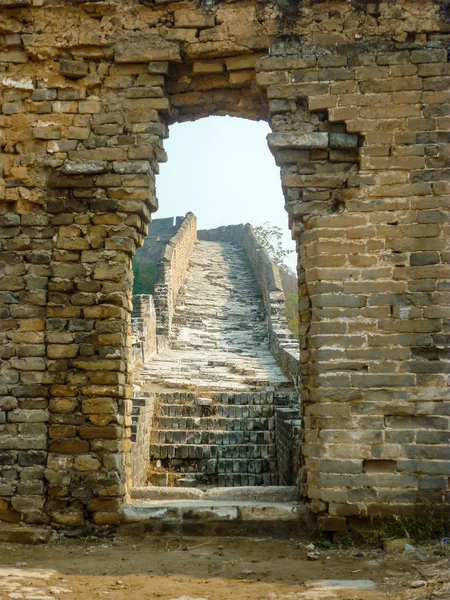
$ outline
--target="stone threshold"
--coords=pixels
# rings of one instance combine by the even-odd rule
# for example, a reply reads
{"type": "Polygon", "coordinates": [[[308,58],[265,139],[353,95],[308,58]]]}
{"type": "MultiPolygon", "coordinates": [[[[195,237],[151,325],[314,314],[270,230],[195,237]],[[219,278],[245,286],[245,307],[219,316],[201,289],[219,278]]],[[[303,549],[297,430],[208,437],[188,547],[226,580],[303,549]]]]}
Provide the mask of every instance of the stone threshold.
{"type": "Polygon", "coordinates": [[[160,486],[150,486],[135,488],[131,490],[130,497],[131,501],[157,501],[168,500],[181,501],[185,500],[206,501],[220,501],[231,502],[235,501],[291,503],[296,503],[299,499],[299,492],[297,487],[293,486],[257,486],[215,487],[205,490],[197,488],[160,486]]]}
{"type": "Polygon", "coordinates": [[[123,513],[125,528],[129,527],[131,531],[137,531],[159,533],[172,533],[182,535],[222,535],[226,536],[265,535],[280,537],[289,537],[309,533],[315,529],[315,522],[308,507],[298,500],[298,490],[294,487],[269,486],[265,488],[214,488],[205,492],[194,489],[158,488],[140,488],[133,490],[130,502],[125,505],[123,513]]]}

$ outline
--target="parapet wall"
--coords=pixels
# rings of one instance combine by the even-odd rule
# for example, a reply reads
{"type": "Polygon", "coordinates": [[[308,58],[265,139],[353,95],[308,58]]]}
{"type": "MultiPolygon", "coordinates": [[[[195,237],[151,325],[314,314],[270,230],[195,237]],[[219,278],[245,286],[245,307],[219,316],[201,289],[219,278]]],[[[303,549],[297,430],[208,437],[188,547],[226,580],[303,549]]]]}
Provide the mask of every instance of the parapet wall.
{"type": "Polygon", "coordinates": [[[155,220],[149,228],[151,238],[155,238],[155,250],[149,249],[152,257],[163,251],[157,266],[158,276],[153,295],[147,294],[138,294],[133,296],[133,310],[131,322],[132,336],[132,345],[131,358],[133,365],[144,362],[152,355],[162,350],[166,345],[170,332],[172,319],[174,312],[179,291],[186,278],[189,266],[189,262],[197,239],[196,218],[191,212],[184,217],[176,217],[175,222],[173,218],[155,220]],[[172,237],[165,242],[161,239],[173,233],[172,237]],[[163,248],[156,248],[156,244],[164,244],[163,248]]]}
{"type": "Polygon", "coordinates": [[[127,470],[128,479],[127,484],[127,489],[130,490],[147,484],[149,457],[149,450],[151,435],[152,423],[155,410],[155,395],[151,393],[144,395],[141,394],[138,398],[133,398],[132,409],[131,440],[132,444],[129,459],[129,467],[127,470]]]}
{"type": "Polygon", "coordinates": [[[156,331],[156,314],[153,297],[150,293],[133,296],[133,311],[131,321],[132,337],[131,360],[134,365],[145,362],[146,359],[157,352],[156,331]]]}
{"type": "Polygon", "coordinates": [[[298,409],[296,406],[287,407],[278,406],[275,411],[275,422],[277,471],[279,479],[279,485],[296,485],[300,469],[301,457],[301,421],[298,409]]]}
{"type": "Polygon", "coordinates": [[[268,328],[270,349],[279,362],[282,369],[293,381],[297,387],[299,383],[299,359],[298,342],[288,328],[285,313],[285,299],[279,269],[271,260],[268,254],[258,241],[250,224],[225,226],[210,230],[202,230],[197,233],[200,240],[219,241],[226,241],[240,245],[244,248],[249,262],[252,267],[263,298],[268,328]]]}
{"type": "Polygon", "coordinates": [[[156,313],[158,342],[162,343],[169,337],[178,294],[187,276],[190,261],[197,239],[197,221],[195,215],[189,211],[184,219],[177,232],[170,240],[166,246],[158,266],[159,274],[159,282],[155,287],[154,297],[156,313]]]}

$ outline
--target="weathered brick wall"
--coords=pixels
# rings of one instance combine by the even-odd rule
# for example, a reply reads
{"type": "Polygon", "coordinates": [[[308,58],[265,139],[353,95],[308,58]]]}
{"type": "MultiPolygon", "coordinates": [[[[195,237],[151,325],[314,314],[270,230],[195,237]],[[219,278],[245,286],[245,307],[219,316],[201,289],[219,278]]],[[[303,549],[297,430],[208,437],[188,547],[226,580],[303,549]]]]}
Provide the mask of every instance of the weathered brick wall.
{"type": "Polygon", "coordinates": [[[158,280],[158,264],[170,239],[177,233],[180,223],[176,224],[178,219],[184,220],[179,217],[175,218],[171,218],[154,219],[149,223],[148,230],[148,234],[145,238],[142,247],[138,248],[133,260],[133,271],[134,275],[133,290],[133,295],[146,294],[153,294],[155,285],[158,280]]]}
{"type": "Polygon", "coordinates": [[[178,294],[187,276],[189,264],[197,239],[197,223],[195,215],[189,212],[181,223],[177,232],[170,240],[166,246],[158,266],[159,274],[159,283],[155,286],[154,299],[156,312],[158,345],[164,345],[164,341],[169,337],[178,294]]]}
{"type": "Polygon", "coordinates": [[[149,458],[149,452],[152,426],[155,409],[156,399],[154,394],[146,394],[133,398],[132,418],[131,431],[131,440],[132,444],[129,456],[129,467],[127,471],[128,478],[127,483],[127,490],[129,491],[133,488],[139,487],[147,485],[149,458]]]}
{"type": "Polygon", "coordinates": [[[280,485],[295,485],[299,483],[298,478],[300,465],[299,460],[301,452],[301,421],[299,417],[298,407],[278,407],[275,411],[275,424],[276,448],[277,470],[280,485]]]}
{"type": "Polygon", "coordinates": [[[277,358],[283,370],[292,380],[296,386],[300,386],[299,375],[299,357],[298,340],[288,329],[285,311],[285,300],[279,268],[271,260],[267,252],[259,243],[254,234],[251,226],[247,224],[244,229],[243,236],[243,245],[250,263],[254,271],[263,296],[267,319],[269,334],[269,340],[271,351],[277,358]]]}
{"type": "Polygon", "coordinates": [[[156,312],[152,295],[147,294],[133,295],[133,310],[131,320],[132,341],[131,352],[131,360],[133,365],[141,364],[150,359],[152,355],[156,354],[157,350],[156,321],[156,312]]]}
{"type": "Polygon", "coordinates": [[[306,443],[303,447],[307,477],[306,491],[316,512],[325,511],[332,517],[323,519],[324,527],[343,527],[343,518],[353,515],[383,516],[411,512],[411,505],[430,502],[438,510],[447,510],[448,450],[449,433],[447,304],[448,275],[446,230],[449,222],[448,203],[449,77],[435,78],[437,73],[449,73],[446,47],[437,41],[429,50],[399,44],[373,45],[365,51],[340,46],[321,57],[318,47],[303,48],[301,57],[272,56],[259,62],[263,80],[283,80],[283,84],[268,87],[274,132],[268,140],[280,166],[288,208],[299,245],[299,273],[303,282],[301,303],[302,381],[306,443]],[[309,131],[298,134],[283,131],[286,122],[298,115],[301,98],[308,104],[310,115],[309,131]]]}
{"type": "Polygon", "coordinates": [[[118,523],[125,492],[125,457],[130,449],[131,402],[129,371],[132,258],[146,233],[151,213],[156,210],[155,177],[170,123],[216,114],[268,119],[273,131],[268,141],[280,168],[290,224],[298,246],[302,329],[301,365],[304,414],[304,494],[327,527],[342,527],[344,517],[413,513],[418,502],[432,502],[439,510],[448,510],[448,195],[449,99],[448,26],[446,4],[438,0],[362,3],[341,1],[292,3],[244,1],[215,3],[211,11],[191,2],[168,3],[106,2],[71,6],[63,0],[0,0],[0,104],[0,230],[1,238],[0,319],[0,420],[0,519],[78,526],[87,520],[101,525],[118,523]]]}

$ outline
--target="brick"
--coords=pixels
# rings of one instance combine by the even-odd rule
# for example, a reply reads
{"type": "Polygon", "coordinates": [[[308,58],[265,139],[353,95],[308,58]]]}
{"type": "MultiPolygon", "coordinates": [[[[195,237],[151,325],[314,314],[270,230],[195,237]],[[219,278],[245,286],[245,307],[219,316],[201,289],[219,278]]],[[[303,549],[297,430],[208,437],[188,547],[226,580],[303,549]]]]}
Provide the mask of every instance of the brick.
{"type": "Polygon", "coordinates": [[[446,50],[442,49],[443,50],[413,50],[411,53],[411,61],[414,63],[438,63],[447,60],[447,54],[446,50]]]}
{"type": "Polygon", "coordinates": [[[78,79],[84,77],[88,74],[89,70],[89,64],[79,61],[75,61],[71,60],[61,59],[59,63],[59,70],[60,74],[72,79],[78,79]]]}
{"type": "Polygon", "coordinates": [[[89,444],[86,440],[70,439],[65,440],[56,440],[51,442],[49,447],[49,451],[54,453],[61,454],[75,455],[89,453],[89,444]]]}
{"type": "Polygon", "coordinates": [[[381,79],[377,81],[362,81],[359,86],[361,92],[364,94],[392,92],[407,90],[418,90],[422,89],[422,80],[418,77],[400,77],[393,79],[381,79]]]}
{"type": "Polygon", "coordinates": [[[177,43],[165,40],[158,35],[150,34],[145,34],[140,37],[120,40],[115,46],[115,51],[114,58],[117,63],[144,63],[172,61],[176,62],[180,62],[180,49],[177,43]]]}
{"type": "Polygon", "coordinates": [[[326,148],[328,145],[328,133],[314,133],[302,135],[287,133],[273,133],[268,135],[268,143],[270,148],[274,150],[281,148],[303,149],[322,148],[326,148]]]}
{"type": "Polygon", "coordinates": [[[180,9],[175,11],[174,15],[175,19],[175,26],[181,28],[191,28],[200,29],[205,28],[214,27],[215,23],[215,18],[214,14],[207,14],[196,12],[189,10],[184,10],[180,9]]]}
{"type": "Polygon", "coordinates": [[[47,140],[59,140],[61,137],[61,129],[57,126],[51,125],[46,126],[33,127],[33,135],[36,139],[47,140]]]}

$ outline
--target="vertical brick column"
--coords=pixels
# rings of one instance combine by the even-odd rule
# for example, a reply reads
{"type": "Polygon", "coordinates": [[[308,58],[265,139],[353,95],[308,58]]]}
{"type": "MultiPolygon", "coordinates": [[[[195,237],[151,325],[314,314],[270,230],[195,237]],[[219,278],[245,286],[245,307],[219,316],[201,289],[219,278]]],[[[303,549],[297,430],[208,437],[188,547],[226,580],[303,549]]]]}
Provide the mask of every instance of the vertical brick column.
{"type": "Polygon", "coordinates": [[[346,48],[333,50],[326,56],[311,48],[301,56],[280,55],[260,60],[258,82],[267,89],[273,131],[268,142],[281,168],[286,205],[299,250],[302,385],[305,441],[303,451],[306,480],[304,491],[324,528],[343,529],[346,517],[414,514],[423,504],[432,503],[437,512],[448,510],[448,469],[449,413],[447,387],[448,354],[447,317],[448,294],[447,231],[449,219],[447,200],[449,171],[445,168],[448,142],[448,76],[441,79],[436,74],[448,73],[447,52],[442,48],[407,48],[385,43],[364,51],[346,48]]]}
{"type": "MultiPolygon", "coordinates": [[[[18,522],[22,519],[28,523],[46,523],[48,518],[43,511],[46,491],[44,472],[47,450],[48,414],[48,390],[47,386],[45,334],[45,308],[50,270],[52,240],[55,230],[51,227],[48,215],[41,213],[25,214],[26,208],[16,204],[17,213],[3,212],[0,216],[0,270],[2,274],[0,278],[0,441],[0,521],[18,522]]],[[[8,191],[8,197],[12,199],[18,190],[13,188],[8,191]]],[[[8,176],[10,170],[6,168],[3,175],[8,176]]]]}
{"type": "Polygon", "coordinates": [[[61,130],[61,139],[76,137],[75,143],[57,142],[63,148],[68,148],[61,166],[55,169],[51,178],[52,194],[46,206],[55,230],[46,312],[46,353],[49,378],[49,451],[45,476],[48,483],[47,512],[55,526],[81,526],[90,521],[97,525],[113,525],[119,523],[130,470],[131,378],[129,358],[132,281],[131,260],[147,232],[147,224],[157,206],[154,175],[158,168],[158,161],[165,158],[160,139],[167,134],[158,110],[167,111],[167,99],[163,97],[163,73],[167,72],[168,63],[147,63],[102,65],[102,73],[108,72],[102,89],[94,99],[79,101],[77,109],[85,114],[83,125],[61,130]]]}

